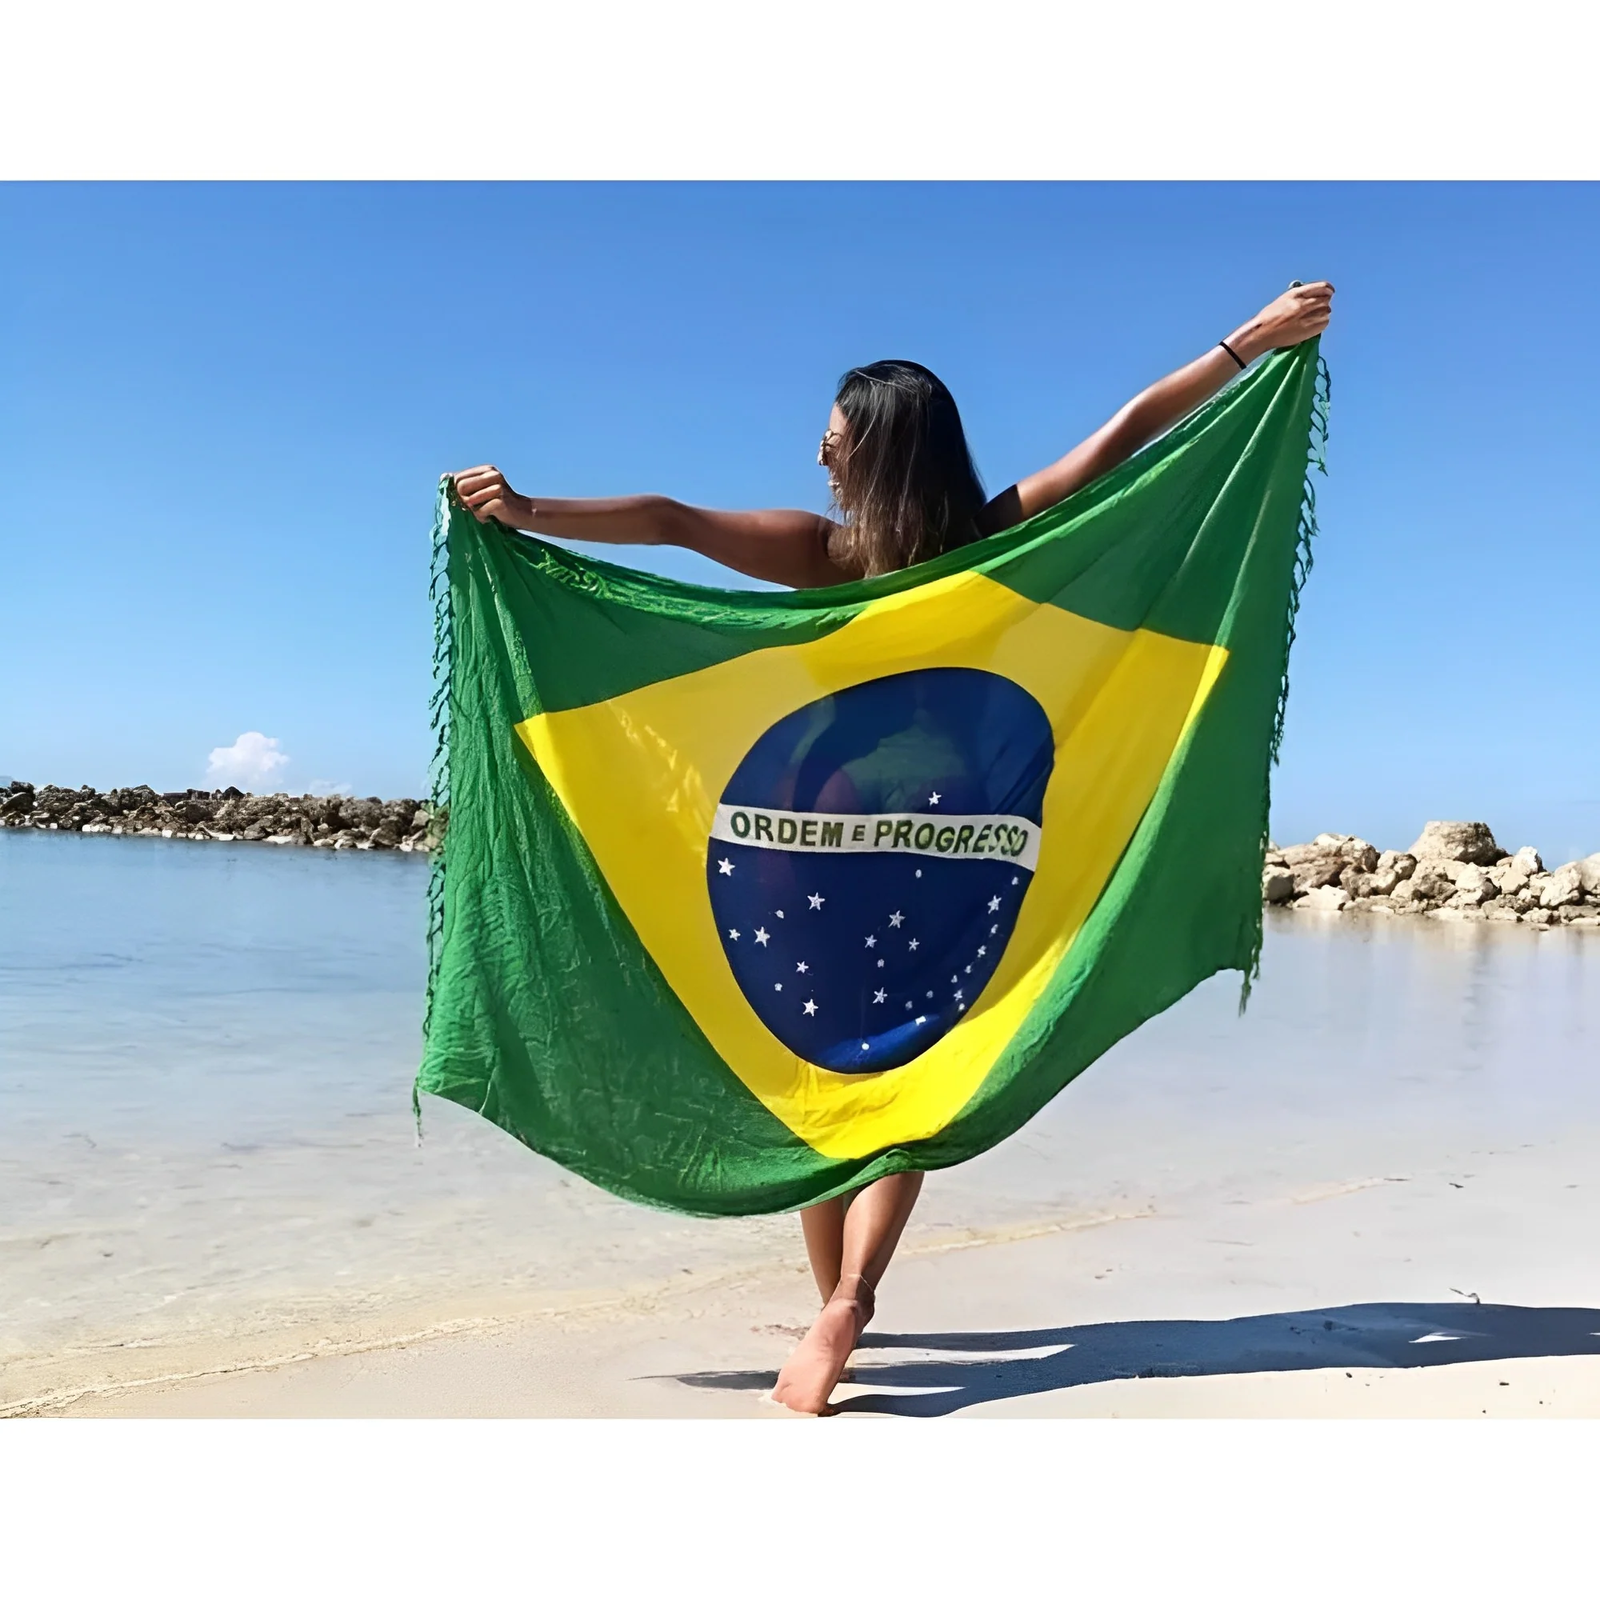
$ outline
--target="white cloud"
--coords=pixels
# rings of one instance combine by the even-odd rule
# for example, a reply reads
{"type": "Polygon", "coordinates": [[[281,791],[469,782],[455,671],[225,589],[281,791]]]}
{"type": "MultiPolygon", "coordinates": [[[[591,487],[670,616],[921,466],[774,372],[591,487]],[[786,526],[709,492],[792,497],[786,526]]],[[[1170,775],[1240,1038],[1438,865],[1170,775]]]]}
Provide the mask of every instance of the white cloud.
{"type": "Polygon", "coordinates": [[[309,784],[306,791],[309,795],[317,797],[344,796],[353,796],[353,787],[347,782],[334,783],[328,780],[314,779],[309,784]]]}
{"type": "Polygon", "coordinates": [[[241,733],[231,746],[213,749],[208,759],[207,776],[217,787],[233,785],[249,790],[264,791],[272,787],[268,780],[289,764],[290,758],[279,750],[279,739],[267,737],[258,731],[241,733]]]}

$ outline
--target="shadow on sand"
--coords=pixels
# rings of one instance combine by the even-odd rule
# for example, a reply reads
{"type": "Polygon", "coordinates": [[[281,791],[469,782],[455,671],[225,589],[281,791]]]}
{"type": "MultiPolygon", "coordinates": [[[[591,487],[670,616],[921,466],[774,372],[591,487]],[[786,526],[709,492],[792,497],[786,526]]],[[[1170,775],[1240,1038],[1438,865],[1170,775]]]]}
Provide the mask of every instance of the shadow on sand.
{"type": "MultiPolygon", "coordinates": [[[[1138,1321],[999,1332],[929,1333],[865,1333],[849,1382],[891,1392],[857,1394],[837,1403],[833,1410],[923,1417],[944,1416],[974,1405],[1119,1379],[1264,1373],[1336,1368],[1423,1368],[1511,1358],[1600,1354],[1600,1310],[1463,1303],[1375,1303],[1212,1321],[1138,1321]]],[[[767,1390],[776,1382],[776,1372],[730,1371],[676,1374],[678,1381],[696,1388],[767,1390]]]]}

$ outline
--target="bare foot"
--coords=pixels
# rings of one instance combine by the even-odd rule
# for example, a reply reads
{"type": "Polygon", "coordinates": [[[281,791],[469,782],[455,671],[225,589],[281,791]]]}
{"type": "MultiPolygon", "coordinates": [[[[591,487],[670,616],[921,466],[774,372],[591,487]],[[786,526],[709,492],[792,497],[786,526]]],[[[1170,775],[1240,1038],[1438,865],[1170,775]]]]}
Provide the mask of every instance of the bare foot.
{"type": "Polygon", "coordinates": [[[830,1396],[846,1366],[860,1336],[874,1313],[874,1295],[871,1286],[860,1277],[842,1281],[779,1375],[772,1398],[798,1412],[816,1415],[824,1413],[830,1396]]]}

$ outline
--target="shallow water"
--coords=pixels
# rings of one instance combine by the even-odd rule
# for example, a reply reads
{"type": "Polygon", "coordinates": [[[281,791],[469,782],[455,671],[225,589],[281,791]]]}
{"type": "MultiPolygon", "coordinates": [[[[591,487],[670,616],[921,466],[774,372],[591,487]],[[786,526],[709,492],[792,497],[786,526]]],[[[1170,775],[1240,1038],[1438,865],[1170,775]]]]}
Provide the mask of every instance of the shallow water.
{"type": "MultiPolygon", "coordinates": [[[[426,1142],[416,1146],[409,1098],[420,1038],[426,862],[395,855],[0,832],[0,1354],[8,1358],[0,1405],[44,1387],[52,1359],[267,1332],[310,1347],[325,1327],[420,1325],[451,1306],[580,1302],[693,1275],[803,1262],[791,1218],[701,1222],[630,1207],[568,1175],[455,1106],[425,1102],[426,1142]]],[[[1117,1047],[1005,1146],[930,1181],[908,1244],[963,1229],[1005,1231],[1111,1214],[1178,1210],[1198,1194],[1258,1197],[1451,1169],[1487,1151],[1548,1142],[1600,1126],[1600,934],[1285,914],[1271,917],[1262,978],[1245,1019],[1236,1016],[1237,975],[1222,975],[1117,1047]]]]}

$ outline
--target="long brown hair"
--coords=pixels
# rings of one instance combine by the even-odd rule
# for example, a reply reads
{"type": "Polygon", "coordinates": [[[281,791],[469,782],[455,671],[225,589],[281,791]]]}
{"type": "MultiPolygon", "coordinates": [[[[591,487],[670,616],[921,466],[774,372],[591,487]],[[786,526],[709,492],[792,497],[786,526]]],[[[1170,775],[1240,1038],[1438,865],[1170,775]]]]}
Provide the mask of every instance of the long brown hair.
{"type": "Polygon", "coordinates": [[[913,361],[885,360],[849,370],[840,380],[835,400],[850,429],[834,474],[837,481],[836,500],[844,525],[831,553],[841,564],[866,576],[899,570],[979,538],[978,516],[985,502],[983,486],[972,461],[957,407],[948,389],[931,371],[913,361]]]}

